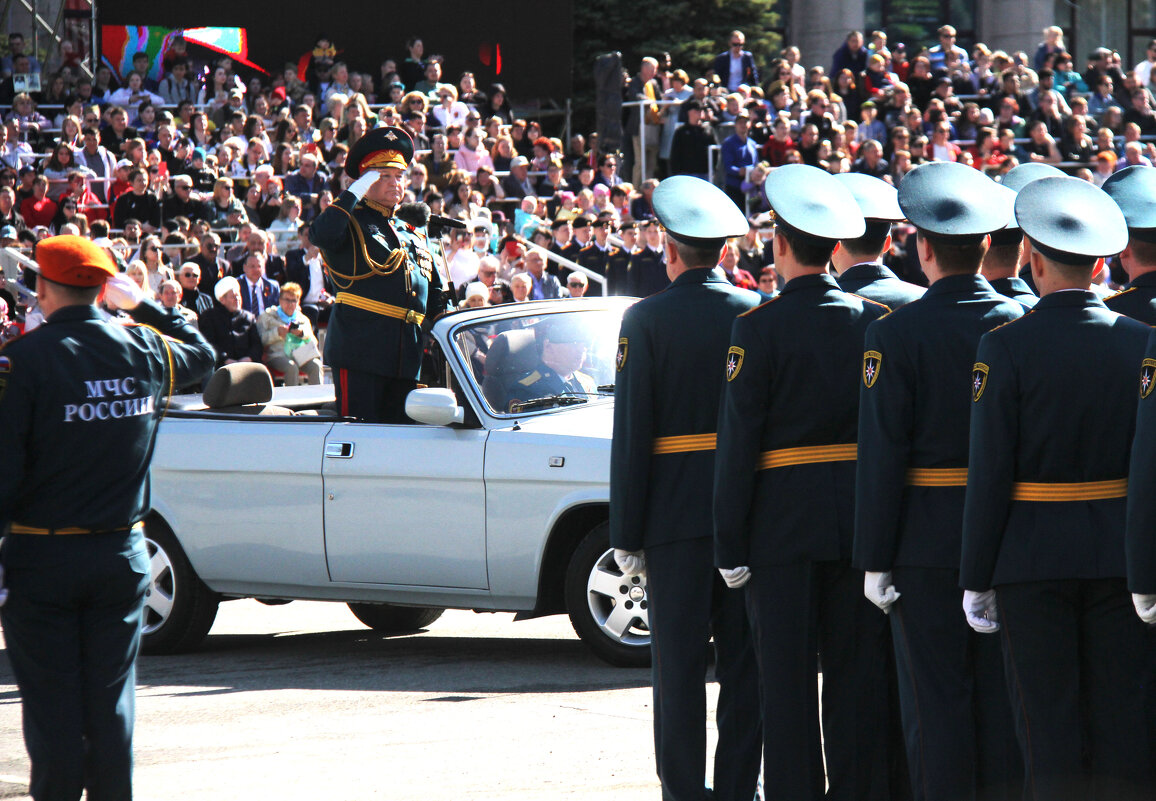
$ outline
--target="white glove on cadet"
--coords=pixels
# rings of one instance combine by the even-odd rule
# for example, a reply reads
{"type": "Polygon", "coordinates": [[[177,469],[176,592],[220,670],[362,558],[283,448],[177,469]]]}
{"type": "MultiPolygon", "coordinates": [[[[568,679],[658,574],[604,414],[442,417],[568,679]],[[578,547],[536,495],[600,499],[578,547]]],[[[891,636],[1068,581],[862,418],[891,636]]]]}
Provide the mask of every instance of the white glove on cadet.
{"type": "Polygon", "coordinates": [[[1134,593],[1132,597],[1135,609],[1138,615],[1143,622],[1150,625],[1156,625],[1156,594],[1138,594],[1134,593]]]}
{"type": "Polygon", "coordinates": [[[885,613],[889,614],[891,606],[902,596],[893,585],[891,572],[869,572],[865,572],[864,589],[865,597],[885,613]]]}
{"type": "Polygon", "coordinates": [[[750,578],[750,570],[749,566],[740,566],[733,569],[719,568],[719,572],[725,582],[729,588],[734,589],[740,588],[748,582],[750,578]]]}
{"type": "Polygon", "coordinates": [[[3,567],[0,565],[0,606],[3,606],[8,597],[8,590],[4,586],[3,580],[4,572],[3,567]]]}
{"type": "Polygon", "coordinates": [[[615,548],[614,551],[614,558],[616,563],[624,576],[630,576],[642,574],[646,568],[645,557],[642,551],[629,551],[615,548]]]}
{"type": "Polygon", "coordinates": [[[369,170],[364,173],[350,185],[348,189],[356,198],[359,202],[366,195],[370,187],[378,181],[381,177],[381,173],[376,170],[369,170]]]}
{"type": "Polygon", "coordinates": [[[136,308],[146,296],[144,291],[134,280],[124,273],[119,273],[107,279],[104,289],[104,299],[107,304],[117,309],[128,310],[136,308]]]}
{"type": "Polygon", "coordinates": [[[965,590],[963,598],[963,609],[968,623],[972,629],[979,633],[993,633],[999,631],[998,612],[994,589],[982,592],[965,590]]]}

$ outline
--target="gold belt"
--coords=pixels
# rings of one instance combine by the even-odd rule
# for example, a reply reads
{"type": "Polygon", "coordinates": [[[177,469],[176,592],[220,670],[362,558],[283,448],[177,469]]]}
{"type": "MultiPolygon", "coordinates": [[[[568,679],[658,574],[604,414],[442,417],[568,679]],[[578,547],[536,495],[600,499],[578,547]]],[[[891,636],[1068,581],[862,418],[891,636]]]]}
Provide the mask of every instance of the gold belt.
{"type": "MultiPolygon", "coordinates": [[[[9,528],[9,533],[27,535],[80,535],[106,533],[113,531],[119,531],[125,529],[91,529],[79,527],[52,527],[48,528],[12,523],[9,528]]],[[[144,524],[139,522],[132,526],[131,530],[143,530],[144,524]]]]}
{"type": "Polygon", "coordinates": [[[816,446],[805,446],[765,451],[761,453],[758,466],[760,470],[805,464],[851,461],[857,460],[857,443],[816,446]]]}
{"type": "Polygon", "coordinates": [[[346,292],[338,292],[334,299],[336,303],[348,305],[388,317],[419,325],[423,323],[425,315],[412,310],[373,300],[354,294],[346,292]]]}
{"type": "Polygon", "coordinates": [[[715,450],[717,434],[710,434],[690,435],[658,437],[653,440],[653,454],[663,454],[715,450]]]}
{"type": "Polygon", "coordinates": [[[968,468],[911,468],[906,471],[906,486],[935,487],[965,487],[967,483],[968,468]]]}
{"type": "Polygon", "coordinates": [[[1128,488],[1128,478],[1112,480],[1070,483],[1040,483],[1016,482],[1013,487],[1012,500],[1045,502],[1082,501],[1110,499],[1126,497],[1128,488]]]}

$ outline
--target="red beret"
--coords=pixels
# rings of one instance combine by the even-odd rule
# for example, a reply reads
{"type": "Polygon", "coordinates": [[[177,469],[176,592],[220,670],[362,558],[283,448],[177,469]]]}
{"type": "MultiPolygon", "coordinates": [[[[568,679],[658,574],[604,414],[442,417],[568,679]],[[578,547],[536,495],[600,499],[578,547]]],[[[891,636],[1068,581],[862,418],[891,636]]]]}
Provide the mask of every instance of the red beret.
{"type": "Polygon", "coordinates": [[[44,239],[37,244],[35,253],[39,273],[45,278],[59,284],[81,287],[93,287],[103,285],[106,280],[117,273],[117,267],[106,252],[87,238],[75,235],[61,235],[44,239]]]}

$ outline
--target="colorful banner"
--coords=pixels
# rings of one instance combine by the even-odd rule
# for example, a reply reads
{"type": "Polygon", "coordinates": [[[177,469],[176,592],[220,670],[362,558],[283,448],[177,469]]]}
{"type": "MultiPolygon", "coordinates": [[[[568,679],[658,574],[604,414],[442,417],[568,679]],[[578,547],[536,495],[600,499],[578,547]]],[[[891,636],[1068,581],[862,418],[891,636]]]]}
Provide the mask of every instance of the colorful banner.
{"type": "Polygon", "coordinates": [[[173,29],[156,26],[132,26],[102,25],[102,60],[120,81],[132,68],[133,56],[140,51],[146,53],[149,58],[148,77],[158,81],[162,77],[164,57],[174,38],[180,35],[190,44],[199,45],[231,57],[236,62],[266,73],[264,69],[248,60],[247,32],[245,28],[213,27],[203,27],[186,29],[173,29]]]}

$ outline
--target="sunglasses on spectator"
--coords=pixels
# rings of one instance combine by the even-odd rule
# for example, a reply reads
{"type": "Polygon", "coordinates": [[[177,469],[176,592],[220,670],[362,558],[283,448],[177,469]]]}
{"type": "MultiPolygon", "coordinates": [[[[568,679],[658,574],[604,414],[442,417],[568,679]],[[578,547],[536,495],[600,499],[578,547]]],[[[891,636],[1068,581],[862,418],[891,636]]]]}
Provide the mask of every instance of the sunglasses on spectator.
{"type": "Polygon", "coordinates": [[[199,274],[194,272],[188,271],[180,273],[181,277],[199,278],[199,274]]]}
{"type": "Polygon", "coordinates": [[[569,281],[566,286],[574,288],[585,286],[579,281],[569,281]]]}

